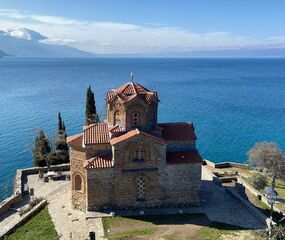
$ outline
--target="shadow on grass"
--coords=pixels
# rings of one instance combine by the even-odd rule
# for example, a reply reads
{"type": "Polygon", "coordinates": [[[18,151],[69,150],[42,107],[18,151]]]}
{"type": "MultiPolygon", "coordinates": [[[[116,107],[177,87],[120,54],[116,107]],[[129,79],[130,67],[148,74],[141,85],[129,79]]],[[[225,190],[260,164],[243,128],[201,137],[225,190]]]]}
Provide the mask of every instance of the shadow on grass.
{"type": "Polygon", "coordinates": [[[138,220],[139,220],[152,223],[156,225],[169,225],[176,224],[174,225],[187,224],[193,224],[203,226],[209,226],[210,224],[210,220],[203,214],[180,214],[178,215],[152,215],[138,216],[128,217],[129,219],[138,220]]]}
{"type": "Polygon", "coordinates": [[[143,221],[151,223],[155,225],[181,225],[190,224],[205,227],[211,227],[216,228],[220,230],[246,230],[246,228],[243,228],[238,226],[217,222],[212,222],[208,219],[206,215],[202,214],[181,214],[179,215],[156,215],[142,216],[138,216],[128,217],[128,219],[137,220],[143,221]]]}

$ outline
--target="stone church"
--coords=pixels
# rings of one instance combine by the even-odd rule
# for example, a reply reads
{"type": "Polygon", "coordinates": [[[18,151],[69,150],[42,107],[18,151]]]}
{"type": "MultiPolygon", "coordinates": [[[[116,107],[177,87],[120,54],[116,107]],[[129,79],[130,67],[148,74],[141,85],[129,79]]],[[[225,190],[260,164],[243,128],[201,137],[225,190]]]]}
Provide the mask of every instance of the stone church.
{"type": "Polygon", "coordinates": [[[70,146],[70,166],[72,185],[72,204],[74,208],[87,211],[114,209],[114,210],[171,207],[191,206],[200,204],[200,192],[202,159],[195,145],[197,138],[194,131],[194,125],[190,122],[179,122],[157,123],[159,98],[157,92],[151,91],[137,83],[131,82],[106,93],[106,111],[107,117],[104,122],[85,126],[83,132],[68,138],[68,142],[70,146]]]}

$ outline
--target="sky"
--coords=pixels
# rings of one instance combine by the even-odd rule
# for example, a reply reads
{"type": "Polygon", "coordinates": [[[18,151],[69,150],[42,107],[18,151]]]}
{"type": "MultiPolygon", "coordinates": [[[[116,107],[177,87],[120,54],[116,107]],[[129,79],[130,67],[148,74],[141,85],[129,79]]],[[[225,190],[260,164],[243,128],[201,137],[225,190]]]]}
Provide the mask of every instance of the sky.
{"type": "Polygon", "coordinates": [[[194,0],[103,0],[99,1],[91,0],[0,0],[0,29],[19,27],[23,27],[37,31],[49,38],[44,43],[57,44],[64,44],[79,48],[86,51],[103,54],[119,53],[119,54],[179,52],[198,50],[254,48],[264,48],[285,47],[285,0],[194,0]]]}

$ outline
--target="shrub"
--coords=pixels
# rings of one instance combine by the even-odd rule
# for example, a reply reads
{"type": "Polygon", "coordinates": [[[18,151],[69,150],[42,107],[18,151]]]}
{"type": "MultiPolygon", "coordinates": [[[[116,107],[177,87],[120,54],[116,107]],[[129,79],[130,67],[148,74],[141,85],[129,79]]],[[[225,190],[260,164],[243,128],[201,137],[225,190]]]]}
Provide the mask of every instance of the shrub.
{"type": "Polygon", "coordinates": [[[257,189],[258,190],[262,190],[266,187],[267,183],[267,177],[263,174],[259,172],[257,172],[253,174],[249,179],[249,180],[253,187],[257,189]]]}

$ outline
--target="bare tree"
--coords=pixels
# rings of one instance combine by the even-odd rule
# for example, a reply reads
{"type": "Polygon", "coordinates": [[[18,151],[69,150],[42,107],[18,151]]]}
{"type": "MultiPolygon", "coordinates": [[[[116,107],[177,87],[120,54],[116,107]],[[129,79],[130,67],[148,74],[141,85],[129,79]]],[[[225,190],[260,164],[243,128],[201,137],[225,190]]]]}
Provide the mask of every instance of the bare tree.
{"type": "Polygon", "coordinates": [[[272,180],[272,186],[274,189],[275,185],[275,181],[277,177],[284,178],[285,174],[285,156],[281,149],[273,142],[262,142],[260,143],[256,143],[254,147],[249,150],[248,155],[249,162],[251,165],[265,169],[270,173],[272,180]]]}

